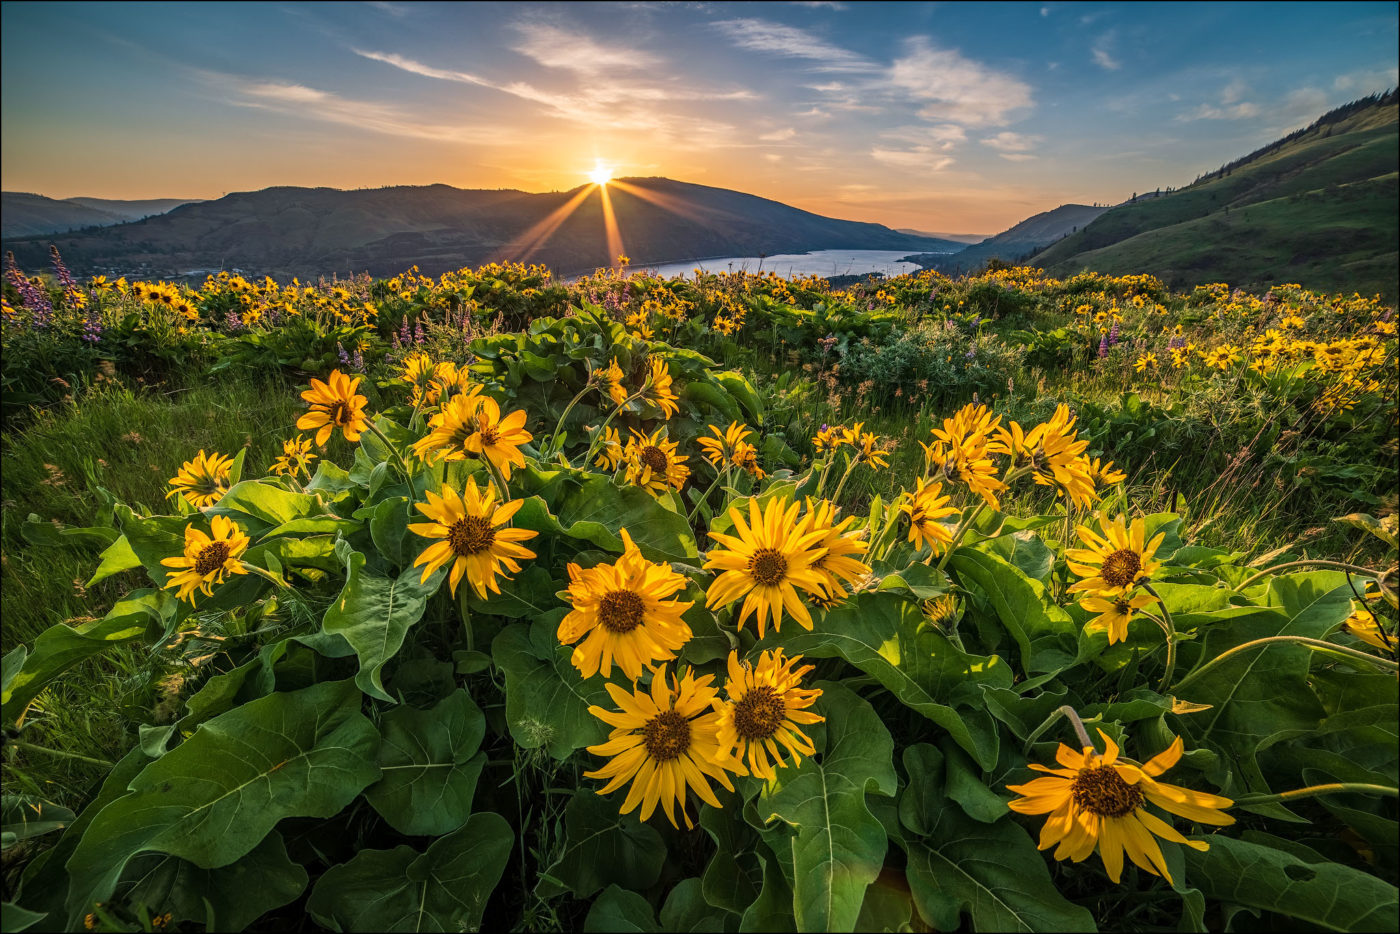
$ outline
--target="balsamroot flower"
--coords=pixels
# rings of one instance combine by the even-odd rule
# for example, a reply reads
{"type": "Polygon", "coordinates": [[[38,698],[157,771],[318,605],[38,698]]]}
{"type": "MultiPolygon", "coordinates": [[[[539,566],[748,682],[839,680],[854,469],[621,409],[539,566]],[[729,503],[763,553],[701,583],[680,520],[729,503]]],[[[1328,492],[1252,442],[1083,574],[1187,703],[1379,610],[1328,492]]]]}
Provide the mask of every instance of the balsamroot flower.
{"type": "Polygon", "coordinates": [[[750,500],[750,514],[748,524],[736,507],[728,510],[736,534],[708,533],[721,547],[709,552],[704,568],[722,571],[707,591],[707,608],[717,609],[745,597],[736,628],[741,630],[749,615],[757,611],[758,637],[763,638],[769,618],[778,631],[784,610],[806,629],[812,630],[812,619],[797,592],[799,587],[811,594],[822,594],[826,577],[813,566],[826,552],[818,543],[829,534],[827,529],[811,529],[796,520],[801,503],[787,504],[774,497],[761,512],[755,499],[750,500]]]}
{"type": "Polygon", "coordinates": [[[207,534],[192,525],[186,526],[183,555],[161,559],[161,565],[178,569],[168,573],[168,580],[163,589],[178,588],[176,598],[194,603],[194,594],[196,590],[210,596],[214,585],[223,583],[226,574],[243,575],[249,573],[242,567],[241,556],[249,547],[250,539],[237,524],[225,516],[214,516],[211,522],[211,534],[207,534]]]}
{"type": "Polygon", "coordinates": [[[1082,578],[1070,588],[1070,592],[1085,592],[1110,597],[1125,594],[1137,585],[1150,579],[1161,564],[1152,559],[1165,537],[1164,532],[1145,542],[1145,521],[1140,516],[1127,526],[1123,515],[1111,521],[1104,513],[1100,518],[1101,535],[1084,525],[1077,526],[1077,534],[1085,547],[1065,551],[1069,569],[1082,578]]]}
{"type": "Polygon", "coordinates": [[[183,493],[191,505],[198,509],[213,505],[229,490],[233,458],[215,453],[207,454],[201,449],[193,459],[184,463],[175,477],[170,479],[171,488],[166,495],[167,500],[183,493]]]}
{"type": "Polygon", "coordinates": [[[1228,798],[1162,783],[1155,780],[1180,760],[1184,746],[1179,736],[1167,749],[1142,766],[1119,758],[1120,748],[1100,729],[1106,752],[1101,755],[1089,746],[1078,753],[1061,743],[1055,759],[1063,768],[1055,769],[1032,763],[1029,768],[1049,774],[1025,784],[1006,787],[1021,796],[1008,804],[1014,812],[1031,815],[1049,814],[1040,834],[1039,849],[1057,845],[1054,858],[1081,862],[1097,848],[1110,878],[1120,883],[1124,854],[1143,870],[1173,882],[1156,837],[1204,851],[1208,843],[1189,840],[1145,807],[1149,804],[1198,823],[1223,826],[1235,823],[1233,818],[1220,812],[1234,803],[1228,798]]]}
{"type": "Polygon", "coordinates": [[[738,651],[731,651],[728,661],[728,680],[724,689],[729,700],[719,708],[718,739],[723,757],[747,762],[747,772],[770,781],[776,780],[775,761],[778,767],[786,767],[779,745],[788,751],[793,768],[800,765],[802,757],[815,755],[815,746],[800,726],[824,721],[824,717],[806,710],[821,696],[822,690],[799,688],[800,680],[815,668],[811,665],[796,669],[803,655],[785,659],[783,649],[762,652],[756,665],[739,661],[738,651]]]}
{"type": "Polygon", "coordinates": [[[586,570],[571,562],[567,567],[571,582],[565,595],[574,608],[561,622],[556,635],[563,645],[583,641],[574,651],[570,661],[586,679],[600,672],[609,678],[614,661],[634,683],[642,674],[643,668],[655,662],[675,660],[675,653],[691,639],[691,630],[681,617],[694,603],[669,599],[687,587],[687,579],[663,563],[647,562],[625,528],[621,531],[625,552],[614,564],[600,564],[586,570]]]}
{"type": "Polygon", "coordinates": [[[590,753],[611,758],[607,764],[583,776],[608,780],[597,794],[606,795],[632,782],[619,813],[626,814],[641,806],[641,820],[648,820],[660,802],[673,826],[678,827],[674,812],[678,803],[688,829],[694,827],[686,808],[687,788],[694,790],[700,799],[714,807],[722,807],[706,779],[714,779],[730,791],[735,790],[726,771],[739,771],[736,764],[722,756],[717,737],[720,714],[714,709],[717,692],[711,685],[714,675],[696,678],[690,669],[668,681],[664,664],[654,672],[649,691],[635,686],[630,692],[610,682],[605,687],[619,710],[613,711],[590,705],[589,713],[613,727],[607,742],[587,748],[590,753]]]}
{"type": "Polygon", "coordinates": [[[315,441],[318,446],[324,446],[336,429],[340,427],[346,440],[353,443],[358,441],[367,424],[365,415],[366,397],[355,393],[362,377],[350,378],[339,370],[334,370],[325,383],[313,377],[310,381],[311,388],[300,395],[310,404],[310,411],[300,417],[296,425],[299,430],[316,430],[315,441]]]}
{"type": "Polygon", "coordinates": [[[943,494],[941,483],[928,481],[919,477],[915,492],[906,494],[910,500],[899,505],[899,511],[907,517],[910,523],[908,541],[921,550],[927,543],[933,554],[940,554],[952,540],[952,530],[939,520],[955,514],[959,511],[949,505],[950,498],[943,494]]]}
{"type": "Polygon", "coordinates": [[[461,496],[449,486],[443,485],[440,496],[427,490],[428,502],[413,504],[432,522],[408,524],[408,529],[418,536],[440,540],[425,548],[414,563],[414,567],[425,565],[421,582],[450,561],[452,565],[449,577],[450,591],[454,597],[457,586],[464,575],[480,598],[487,599],[489,591],[500,593],[497,577],[521,571],[519,560],[536,558],[536,554],[519,544],[538,535],[537,531],[504,527],[523,504],[523,499],[496,506],[496,490],[488,485],[483,493],[473,478],[469,478],[461,496]]]}

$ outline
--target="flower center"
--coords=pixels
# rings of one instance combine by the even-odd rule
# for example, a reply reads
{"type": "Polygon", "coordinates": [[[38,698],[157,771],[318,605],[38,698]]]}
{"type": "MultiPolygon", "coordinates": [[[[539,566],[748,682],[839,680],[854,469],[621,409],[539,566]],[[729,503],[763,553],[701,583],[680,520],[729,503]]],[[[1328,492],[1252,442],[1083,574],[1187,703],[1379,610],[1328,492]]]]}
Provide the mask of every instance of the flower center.
{"type": "Polygon", "coordinates": [[[669,710],[661,713],[647,721],[643,728],[643,742],[650,758],[659,762],[663,762],[678,758],[690,748],[691,730],[689,721],[674,710],[669,710]]]}
{"type": "Polygon", "coordinates": [[[1123,817],[1140,807],[1143,801],[1142,791],[1136,786],[1125,781],[1112,766],[1098,766],[1090,768],[1081,769],[1071,785],[1071,795],[1077,805],[1100,816],[1107,817],[1123,817]]]}
{"type": "Polygon", "coordinates": [[[652,445],[644,446],[639,455],[639,461],[654,472],[660,474],[664,474],[668,466],[668,459],[666,453],[659,447],[652,445]]]}
{"type": "Polygon", "coordinates": [[[487,517],[468,516],[453,523],[449,528],[447,539],[450,546],[457,555],[464,556],[488,550],[494,541],[495,528],[487,517]]]}
{"type": "Polygon", "coordinates": [[[342,426],[349,423],[354,414],[347,403],[343,401],[336,401],[329,406],[328,412],[331,422],[339,426],[342,426]]]}
{"type": "Polygon", "coordinates": [[[620,634],[630,632],[642,624],[644,616],[644,604],[640,595],[629,590],[609,591],[602,597],[598,609],[598,623],[611,633],[620,634]]]}
{"type": "Polygon", "coordinates": [[[739,736],[746,740],[762,740],[771,737],[786,717],[785,706],[781,698],[771,686],[762,685],[750,689],[734,705],[734,725],[739,736]]]}
{"type": "Polygon", "coordinates": [[[483,422],[479,427],[477,432],[481,437],[481,442],[484,446],[495,445],[500,439],[500,434],[496,427],[483,422]]]}
{"type": "Polygon", "coordinates": [[[749,563],[749,573],[757,583],[770,586],[779,584],[785,577],[788,565],[787,559],[779,552],[773,549],[765,548],[755,552],[749,563]]]}
{"type": "Polygon", "coordinates": [[[1131,549],[1120,549],[1111,553],[1104,559],[1100,574],[1104,581],[1113,587],[1125,587],[1133,583],[1142,567],[1141,557],[1131,549]]]}
{"type": "Polygon", "coordinates": [[[197,556],[194,566],[194,571],[201,576],[209,575],[222,568],[229,556],[229,551],[227,543],[222,541],[215,541],[203,547],[197,556]]]}

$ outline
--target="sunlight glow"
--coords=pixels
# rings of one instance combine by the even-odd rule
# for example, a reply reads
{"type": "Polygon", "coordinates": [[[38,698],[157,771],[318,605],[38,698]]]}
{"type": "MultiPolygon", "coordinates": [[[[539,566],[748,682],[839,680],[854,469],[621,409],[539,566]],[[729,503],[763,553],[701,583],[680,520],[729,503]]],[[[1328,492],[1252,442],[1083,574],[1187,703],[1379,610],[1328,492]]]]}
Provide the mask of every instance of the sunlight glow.
{"type": "Polygon", "coordinates": [[[607,185],[612,178],[613,167],[604,165],[600,161],[588,174],[589,179],[595,184],[601,186],[607,185]]]}

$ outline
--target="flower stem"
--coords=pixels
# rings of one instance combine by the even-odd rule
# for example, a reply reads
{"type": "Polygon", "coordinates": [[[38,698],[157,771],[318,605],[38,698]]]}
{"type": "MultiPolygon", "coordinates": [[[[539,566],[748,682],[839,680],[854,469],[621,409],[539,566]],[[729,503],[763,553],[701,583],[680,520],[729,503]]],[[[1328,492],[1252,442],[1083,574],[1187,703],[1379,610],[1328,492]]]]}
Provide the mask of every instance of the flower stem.
{"type": "Polygon", "coordinates": [[[1400,664],[1359,651],[1320,640],[1300,636],[1282,635],[1250,641],[1227,650],[1189,674],[1176,685],[1178,691],[1231,656],[1247,650],[1277,643],[1295,643],[1346,659],[1364,661],[1376,667],[1391,671],[1400,671],[1400,664]]]}
{"type": "Polygon", "coordinates": [[[572,410],[577,404],[593,387],[591,381],[580,392],[573,397],[564,410],[548,443],[541,453],[541,461],[548,461],[554,454],[562,432],[564,424],[572,410]]]}
{"type": "Polygon", "coordinates": [[[281,589],[289,591],[293,589],[281,576],[251,563],[244,561],[239,563],[245,570],[255,574],[275,584],[281,589]]]}
{"type": "Polygon", "coordinates": [[[1388,786],[1364,783],[1347,782],[1316,785],[1274,794],[1247,795],[1235,800],[1236,805],[1254,805],[1295,800],[1329,794],[1348,793],[1356,793],[1373,794],[1391,797],[1400,797],[1400,789],[1388,786]]]}
{"type": "Polygon", "coordinates": [[[4,746],[11,746],[30,751],[40,752],[59,757],[72,759],[107,768],[112,768],[114,764],[109,761],[65,751],[42,746],[15,739],[5,739],[4,746]]]}
{"type": "Polygon", "coordinates": [[[1143,582],[1141,585],[1144,590],[1157,600],[1163,618],[1159,623],[1165,635],[1167,654],[1165,671],[1157,689],[1158,693],[1165,694],[1170,684],[1176,665],[1176,636],[1173,619],[1165,603],[1160,596],[1149,583],[1143,582]]]}
{"type": "Polygon", "coordinates": [[[1086,728],[1076,710],[1071,705],[1063,705],[1052,712],[1031,734],[1025,743],[1024,752],[1028,754],[1030,749],[1039,738],[1061,717],[1069,720],[1081,742],[1081,749],[1094,750],[1094,744],[1090,738],[1086,728]]]}
{"type": "Polygon", "coordinates": [[[510,501],[510,493],[506,482],[503,476],[491,459],[483,454],[483,460],[486,465],[492,481],[500,493],[503,503],[510,501]]]}
{"type": "Polygon", "coordinates": [[[639,390],[619,403],[595,432],[583,462],[583,469],[587,469],[592,460],[599,440],[606,436],[606,430],[615,417],[632,401],[641,398],[650,383],[650,378],[639,390]]]}
{"type": "Polygon", "coordinates": [[[416,500],[416,491],[411,473],[408,468],[406,463],[395,447],[384,434],[373,422],[367,421],[366,425],[370,430],[385,446],[403,473],[410,490],[410,498],[408,506],[410,515],[412,515],[413,504],[416,500]]]}
{"type": "Polygon", "coordinates": [[[848,464],[835,491],[829,500],[833,503],[838,503],[840,494],[847,480],[859,462],[859,458],[852,458],[848,456],[848,464]]]}
{"type": "Polygon", "coordinates": [[[1313,566],[1326,567],[1344,570],[1374,578],[1379,572],[1373,569],[1336,561],[1321,559],[1304,559],[1278,565],[1258,572],[1233,588],[1233,592],[1241,592],[1255,582],[1265,577],[1290,568],[1306,566],[1313,566]]]}
{"type": "Polygon", "coordinates": [[[956,548],[966,531],[985,508],[987,504],[983,501],[969,513],[965,510],[963,516],[955,530],[951,540],[945,547],[942,557],[937,566],[937,570],[942,570],[946,565],[952,553],[956,548]]]}
{"type": "Polygon", "coordinates": [[[726,478],[730,474],[727,466],[721,471],[717,466],[715,479],[711,483],[699,497],[696,501],[694,506],[687,519],[688,522],[693,523],[702,505],[707,501],[708,497],[716,487],[720,485],[722,479],[726,478]]]}

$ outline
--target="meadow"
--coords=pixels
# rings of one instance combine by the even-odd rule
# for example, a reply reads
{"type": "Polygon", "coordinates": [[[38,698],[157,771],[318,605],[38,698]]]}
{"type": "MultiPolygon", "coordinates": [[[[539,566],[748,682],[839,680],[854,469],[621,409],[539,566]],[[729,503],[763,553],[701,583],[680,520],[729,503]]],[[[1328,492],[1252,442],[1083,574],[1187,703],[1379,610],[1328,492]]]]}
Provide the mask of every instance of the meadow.
{"type": "Polygon", "coordinates": [[[1176,294],[1150,275],[1052,275],[1003,264],[954,280],[933,271],[851,284],[728,273],[666,279],[626,265],[563,284],[542,267],[498,264],[433,276],[278,282],[222,272],[201,283],[77,280],[55,252],[50,271],[5,270],[0,402],[3,406],[3,861],[5,930],[709,930],[746,931],[1375,930],[1397,914],[1397,316],[1379,297],[1320,294],[1286,283],[1253,294],[1219,283],[1176,294]]]}

